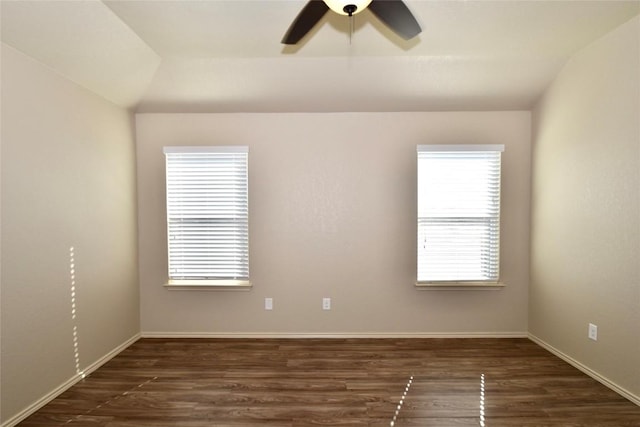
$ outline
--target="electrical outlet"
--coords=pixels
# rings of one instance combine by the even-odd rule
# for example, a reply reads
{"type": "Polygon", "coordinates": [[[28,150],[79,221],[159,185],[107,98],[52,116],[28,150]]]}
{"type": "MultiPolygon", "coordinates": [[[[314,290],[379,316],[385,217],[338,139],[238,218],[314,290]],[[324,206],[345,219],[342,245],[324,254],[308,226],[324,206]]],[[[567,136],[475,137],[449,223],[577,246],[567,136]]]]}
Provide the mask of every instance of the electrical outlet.
{"type": "Polygon", "coordinates": [[[322,306],[323,310],[330,310],[331,308],[331,298],[325,297],[324,299],[323,297],[322,306]]]}
{"type": "Polygon", "coordinates": [[[589,339],[596,341],[597,341],[597,325],[590,323],[589,322],[588,335],[589,339]]]}
{"type": "Polygon", "coordinates": [[[265,310],[273,310],[273,298],[265,298],[265,310]]]}

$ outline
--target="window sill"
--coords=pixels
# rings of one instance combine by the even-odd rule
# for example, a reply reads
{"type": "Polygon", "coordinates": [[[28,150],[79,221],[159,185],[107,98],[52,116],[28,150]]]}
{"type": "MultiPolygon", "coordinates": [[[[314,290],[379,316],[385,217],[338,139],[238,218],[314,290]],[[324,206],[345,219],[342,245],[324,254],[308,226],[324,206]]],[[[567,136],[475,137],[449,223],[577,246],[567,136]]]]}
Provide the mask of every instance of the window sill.
{"type": "Polygon", "coordinates": [[[246,280],[170,280],[164,286],[167,290],[174,291],[226,291],[230,290],[235,291],[249,291],[252,287],[251,281],[246,280]]]}
{"type": "Polygon", "coordinates": [[[506,285],[506,284],[499,282],[494,283],[480,282],[417,282],[415,285],[416,289],[421,290],[502,290],[506,285]]]}

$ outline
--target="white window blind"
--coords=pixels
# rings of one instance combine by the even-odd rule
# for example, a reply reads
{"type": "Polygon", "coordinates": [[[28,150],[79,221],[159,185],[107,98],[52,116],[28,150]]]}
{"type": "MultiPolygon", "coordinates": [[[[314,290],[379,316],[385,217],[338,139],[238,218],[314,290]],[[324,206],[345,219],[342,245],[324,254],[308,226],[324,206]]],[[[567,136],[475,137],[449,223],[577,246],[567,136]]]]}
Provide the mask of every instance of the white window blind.
{"type": "Polygon", "coordinates": [[[501,145],[418,145],[418,282],[497,282],[499,278],[500,198],[501,154],[505,147],[501,145]]]}
{"type": "Polygon", "coordinates": [[[248,251],[248,147],[218,147],[165,147],[166,165],[166,181],[169,281],[194,280],[249,280],[248,251]]]}

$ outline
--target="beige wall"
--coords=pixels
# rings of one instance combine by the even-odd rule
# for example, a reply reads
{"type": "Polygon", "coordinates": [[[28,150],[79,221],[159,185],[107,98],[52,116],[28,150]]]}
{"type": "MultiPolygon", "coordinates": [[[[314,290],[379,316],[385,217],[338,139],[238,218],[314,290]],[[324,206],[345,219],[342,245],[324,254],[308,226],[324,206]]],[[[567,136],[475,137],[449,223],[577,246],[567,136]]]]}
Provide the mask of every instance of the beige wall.
{"type": "Polygon", "coordinates": [[[573,56],[557,77],[535,109],[534,124],[532,247],[530,309],[530,332],[536,337],[640,398],[640,113],[639,60],[640,18],[635,18],[573,56]],[[598,325],[598,342],[590,341],[587,337],[588,322],[598,325]]]}
{"type": "Polygon", "coordinates": [[[2,187],[1,350],[2,422],[7,421],[76,375],[73,327],[77,327],[79,365],[81,371],[139,333],[139,295],[137,283],[135,193],[135,162],[133,119],[131,115],[63,78],[8,46],[2,44],[2,150],[1,179],[2,187]],[[70,252],[72,245],[75,253],[76,319],[72,319],[70,252]]]}
{"type": "Polygon", "coordinates": [[[197,334],[354,334],[526,334],[529,263],[530,112],[524,112],[453,113],[218,114],[140,114],[136,116],[137,139],[139,232],[142,334],[192,333],[197,334]],[[419,291],[414,288],[416,273],[416,145],[430,143],[505,144],[503,181],[502,252],[502,279],[508,286],[500,291],[419,291]],[[249,145],[250,249],[251,291],[169,291],[162,287],[167,282],[163,145],[249,145]],[[321,311],[321,297],[332,297],[332,311],[321,311]],[[274,311],[264,311],[264,297],[274,297],[274,311]]]}

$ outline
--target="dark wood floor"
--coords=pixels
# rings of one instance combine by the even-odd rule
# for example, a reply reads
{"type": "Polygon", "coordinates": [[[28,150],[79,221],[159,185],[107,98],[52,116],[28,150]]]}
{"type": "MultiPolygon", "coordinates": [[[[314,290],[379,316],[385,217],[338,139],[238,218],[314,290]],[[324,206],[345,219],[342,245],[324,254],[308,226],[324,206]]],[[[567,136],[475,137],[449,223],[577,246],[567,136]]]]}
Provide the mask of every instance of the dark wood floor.
{"type": "Polygon", "coordinates": [[[141,339],[108,363],[23,422],[21,426],[195,427],[212,426],[304,426],[308,425],[373,426],[485,426],[490,427],[543,426],[636,426],[640,426],[640,408],[526,339],[293,339],[271,340],[237,339],[141,339]]]}

